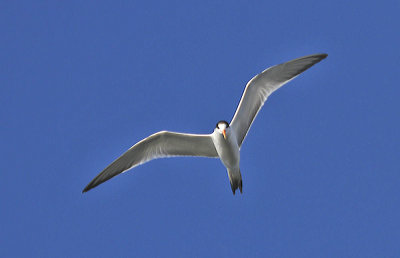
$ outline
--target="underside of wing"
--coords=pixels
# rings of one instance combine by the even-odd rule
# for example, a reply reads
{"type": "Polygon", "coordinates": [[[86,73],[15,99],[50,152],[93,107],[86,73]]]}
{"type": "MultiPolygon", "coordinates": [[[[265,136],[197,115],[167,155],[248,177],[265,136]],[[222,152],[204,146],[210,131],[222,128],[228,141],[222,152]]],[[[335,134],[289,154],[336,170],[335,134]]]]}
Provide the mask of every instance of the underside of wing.
{"type": "Polygon", "coordinates": [[[86,192],[102,183],[123,172],[129,169],[153,159],[174,156],[193,156],[214,157],[218,157],[217,153],[210,135],[187,134],[164,131],[161,131],[150,136],[137,143],[107,167],[99,174],[84,188],[83,192],[86,192]]]}
{"type": "Polygon", "coordinates": [[[247,134],[254,119],[270,94],[286,83],[295,78],[295,77],[323,59],[327,57],[327,54],[315,54],[313,55],[305,56],[285,63],[270,67],[261,73],[253,77],[247,84],[238,107],[230,125],[234,130],[237,136],[237,141],[240,147],[247,134]]]}

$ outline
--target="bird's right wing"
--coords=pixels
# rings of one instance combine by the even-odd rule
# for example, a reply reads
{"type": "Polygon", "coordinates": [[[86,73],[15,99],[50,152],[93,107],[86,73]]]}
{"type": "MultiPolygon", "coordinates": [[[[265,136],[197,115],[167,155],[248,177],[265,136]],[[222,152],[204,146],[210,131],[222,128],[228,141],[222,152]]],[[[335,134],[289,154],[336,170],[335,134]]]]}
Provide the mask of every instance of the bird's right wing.
{"type": "Polygon", "coordinates": [[[138,165],[142,164],[153,159],[174,156],[193,156],[214,157],[218,157],[211,135],[189,134],[161,131],[150,136],[144,139],[133,146],[121,156],[113,162],[99,174],[84,188],[83,193],[93,188],[119,174],[138,165]]]}
{"type": "Polygon", "coordinates": [[[316,54],[312,55],[306,56],[289,61],[285,63],[273,66],[265,70],[261,73],[253,77],[247,84],[238,107],[230,125],[236,134],[239,146],[241,146],[247,134],[254,119],[268,97],[273,92],[286,83],[295,78],[295,77],[323,59],[327,57],[327,54],[316,54]]]}

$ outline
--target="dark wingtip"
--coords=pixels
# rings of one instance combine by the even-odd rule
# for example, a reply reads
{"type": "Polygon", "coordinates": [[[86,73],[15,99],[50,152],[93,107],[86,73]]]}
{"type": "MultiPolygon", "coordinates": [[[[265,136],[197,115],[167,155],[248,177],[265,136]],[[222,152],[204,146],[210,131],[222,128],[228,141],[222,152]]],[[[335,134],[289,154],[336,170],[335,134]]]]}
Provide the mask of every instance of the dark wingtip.
{"type": "Polygon", "coordinates": [[[325,53],[321,53],[320,56],[321,56],[321,60],[326,58],[326,57],[329,55],[325,53]]]}
{"type": "MultiPolygon", "coordinates": [[[[316,62],[318,62],[324,59],[329,55],[325,53],[317,53],[319,54],[310,55],[318,58],[318,61],[316,62]]],[[[308,57],[310,57],[309,55],[308,57]]]]}
{"type": "Polygon", "coordinates": [[[93,187],[90,182],[82,191],[82,194],[85,193],[93,188],[93,187]]]}
{"type": "Polygon", "coordinates": [[[316,58],[319,60],[314,63],[317,63],[322,60],[326,58],[329,55],[325,53],[315,53],[317,54],[313,54],[298,58],[299,59],[303,59],[309,58],[311,57],[316,58]]]}

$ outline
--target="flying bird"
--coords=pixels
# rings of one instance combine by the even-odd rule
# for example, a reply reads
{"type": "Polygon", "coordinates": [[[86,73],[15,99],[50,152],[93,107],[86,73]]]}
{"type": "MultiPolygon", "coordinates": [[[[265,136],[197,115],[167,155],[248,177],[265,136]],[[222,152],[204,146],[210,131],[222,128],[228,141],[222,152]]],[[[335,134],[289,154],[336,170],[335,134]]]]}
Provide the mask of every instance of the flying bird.
{"type": "Polygon", "coordinates": [[[253,121],[270,94],[299,75],[312,66],[327,57],[327,54],[314,54],[295,59],[281,64],[270,67],[252,78],[247,84],[237,109],[231,122],[219,121],[212,134],[191,134],[163,131],[158,132],[140,141],[134,145],[108,166],[100,173],[84,188],[82,192],[86,192],[113,177],[134,167],[154,159],[175,156],[195,156],[219,158],[226,167],[233,195],[238,188],[242,194],[242,178],[239,164],[240,158],[240,149],[253,121]]]}

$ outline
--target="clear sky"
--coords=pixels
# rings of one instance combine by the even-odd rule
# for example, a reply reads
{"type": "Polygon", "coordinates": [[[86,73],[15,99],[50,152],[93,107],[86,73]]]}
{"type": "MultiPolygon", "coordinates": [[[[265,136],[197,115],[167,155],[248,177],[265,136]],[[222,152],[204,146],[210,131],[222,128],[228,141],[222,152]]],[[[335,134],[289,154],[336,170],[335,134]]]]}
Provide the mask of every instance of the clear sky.
{"type": "Polygon", "coordinates": [[[0,5],[0,128],[1,132],[0,225],[0,257],[308,257],[392,257],[400,255],[400,166],[399,101],[400,34],[399,1],[307,1],[3,1],[0,5]],[[218,159],[196,158],[161,159],[142,165],[103,184],[85,194],[80,193],[84,186],[106,166],[136,142],[160,130],[211,134],[218,120],[231,120],[247,80],[265,68],[302,56],[319,52],[328,53],[329,57],[271,95],[254,122],[241,150],[241,166],[244,194],[233,196],[225,168],[218,159]]]}

